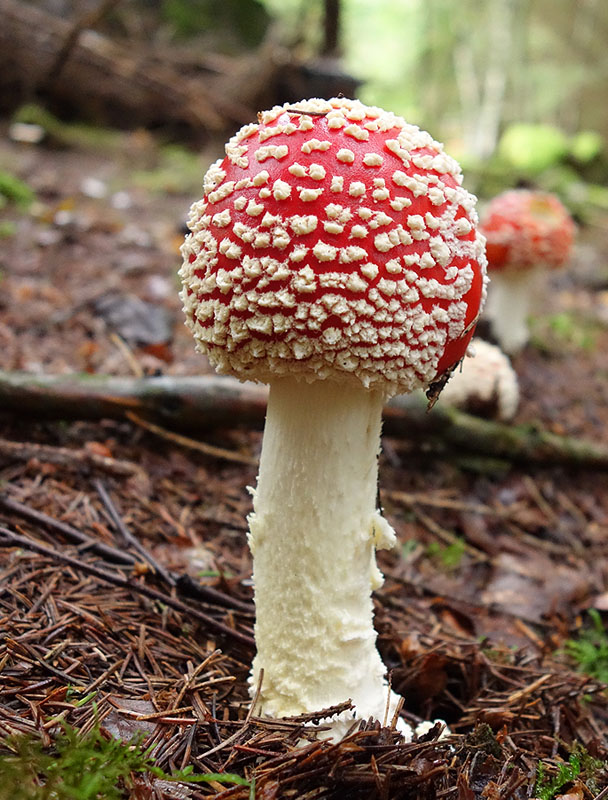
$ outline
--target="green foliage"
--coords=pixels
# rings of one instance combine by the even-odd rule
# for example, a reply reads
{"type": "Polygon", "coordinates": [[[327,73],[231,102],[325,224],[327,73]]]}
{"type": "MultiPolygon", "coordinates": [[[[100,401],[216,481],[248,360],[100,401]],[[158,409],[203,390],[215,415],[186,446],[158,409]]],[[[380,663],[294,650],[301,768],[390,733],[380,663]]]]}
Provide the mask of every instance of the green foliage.
{"type": "MultiPolygon", "coordinates": [[[[14,236],[17,230],[17,226],[14,221],[8,220],[0,221],[0,240],[8,238],[14,236]]],[[[2,274],[0,271],[0,282],[2,279],[2,274]]],[[[2,203],[0,203],[0,208],[2,207],[2,203]]]]}
{"type": "Polygon", "coordinates": [[[577,780],[583,783],[593,796],[600,791],[599,781],[600,773],[604,772],[607,766],[605,762],[591,756],[584,746],[575,741],[570,754],[568,762],[559,764],[555,775],[549,777],[547,764],[541,761],[538,764],[535,785],[535,797],[539,800],[553,800],[557,793],[569,784],[577,780]]]}
{"type": "Polygon", "coordinates": [[[544,762],[540,761],[538,764],[535,787],[535,797],[539,800],[553,800],[559,790],[576,779],[581,774],[581,766],[579,754],[571,753],[568,763],[562,763],[558,765],[558,773],[550,779],[547,775],[547,768],[544,762]]]}
{"type": "Polygon", "coordinates": [[[270,17],[261,0],[163,0],[162,7],[163,17],[173,28],[177,36],[185,38],[212,31],[215,38],[237,38],[233,44],[242,43],[249,47],[254,47],[260,43],[268,27],[270,17]]]}
{"type": "Polygon", "coordinates": [[[134,774],[147,773],[163,780],[186,782],[218,782],[248,786],[249,782],[239,776],[228,773],[193,775],[191,766],[174,775],[168,775],[153,764],[151,748],[145,748],[140,737],[136,737],[127,744],[119,740],[105,737],[97,726],[89,733],[83,736],[67,724],[54,743],[53,752],[46,752],[41,743],[28,737],[13,738],[7,744],[12,753],[0,755],[0,800],[114,800],[121,800],[134,785],[134,774]]]}
{"type": "Polygon", "coordinates": [[[40,126],[45,131],[47,140],[56,145],[63,147],[71,147],[97,150],[101,149],[119,151],[124,148],[124,135],[118,131],[80,123],[67,123],[60,120],[44,108],[35,104],[27,104],[18,109],[13,118],[17,122],[21,122],[40,126]]]}
{"type": "Polygon", "coordinates": [[[408,539],[402,543],[401,550],[401,556],[403,560],[408,560],[419,550],[420,546],[420,542],[416,539],[408,539]]]}
{"type": "Polygon", "coordinates": [[[515,656],[517,652],[517,645],[514,644],[509,646],[490,646],[485,643],[488,641],[486,637],[481,637],[480,642],[482,646],[481,650],[488,659],[499,664],[512,665],[515,663],[515,656]]]}
{"type": "Polygon", "coordinates": [[[485,162],[468,155],[460,159],[469,187],[478,194],[488,198],[514,186],[520,181],[531,184],[539,189],[557,194],[574,215],[584,222],[592,220],[598,213],[603,214],[608,208],[608,188],[597,180],[604,176],[605,163],[602,157],[605,147],[604,138],[594,131],[585,131],[569,138],[559,128],[546,125],[517,124],[508,127],[501,138],[496,154],[485,162]]]}
{"type": "Polygon", "coordinates": [[[568,349],[592,351],[596,348],[598,332],[601,326],[598,322],[572,312],[564,311],[553,314],[532,319],[530,323],[532,332],[531,337],[533,345],[542,351],[554,353],[568,349]]]}
{"type": "Polygon", "coordinates": [[[583,629],[578,638],[566,641],[565,651],[576,663],[579,670],[603,682],[608,684],[608,633],[604,626],[599,612],[595,609],[589,609],[588,613],[592,624],[591,628],[583,629]]]}
{"type": "Polygon", "coordinates": [[[570,154],[578,163],[585,164],[600,156],[604,149],[604,140],[602,136],[595,131],[581,131],[573,137],[570,143],[570,154]]]}
{"type": "Polygon", "coordinates": [[[442,545],[436,542],[431,542],[427,548],[427,555],[432,558],[436,559],[445,571],[452,571],[456,569],[460,566],[466,547],[464,539],[457,537],[453,542],[448,545],[442,545]]]}
{"type": "Polygon", "coordinates": [[[579,759],[581,768],[581,775],[587,787],[593,795],[599,794],[600,789],[599,782],[600,774],[604,773],[600,776],[605,780],[605,773],[608,763],[592,756],[582,744],[575,742],[571,752],[579,759]]]}
{"type": "Polygon", "coordinates": [[[502,754],[502,748],[496,737],[496,736],[490,725],[486,723],[480,723],[469,733],[465,735],[465,745],[473,751],[479,752],[483,752],[496,758],[500,758],[502,754]]]}
{"type": "Polygon", "coordinates": [[[151,192],[175,194],[194,194],[201,191],[202,176],[205,171],[207,164],[203,163],[199,155],[179,145],[167,145],[160,150],[155,168],[135,171],[132,179],[135,184],[146,190],[151,192]]]}
{"type": "Polygon", "coordinates": [[[22,210],[27,210],[35,198],[33,190],[24,182],[8,171],[0,170],[0,207],[8,202],[12,203],[22,210]]]}
{"type": "Polygon", "coordinates": [[[596,184],[590,183],[585,185],[587,203],[600,209],[605,211],[608,210],[608,187],[596,184]]]}
{"type": "Polygon", "coordinates": [[[26,738],[11,743],[16,755],[0,757],[0,773],[4,776],[0,788],[0,799],[5,800],[45,800],[49,798],[60,800],[94,800],[101,795],[106,800],[119,800],[123,795],[122,788],[131,786],[130,775],[135,772],[145,772],[152,766],[148,754],[139,744],[129,747],[116,740],[106,740],[97,729],[81,739],[73,729],[66,727],[55,743],[56,753],[46,754],[40,744],[26,738]]]}
{"type": "Polygon", "coordinates": [[[553,126],[519,123],[508,126],[500,140],[497,153],[509,164],[516,169],[532,175],[540,173],[560,162],[566,155],[569,149],[568,139],[563,132],[553,126]]]}
{"type": "Polygon", "coordinates": [[[584,327],[571,313],[565,312],[560,312],[550,317],[549,322],[552,330],[558,338],[565,342],[587,350],[593,349],[595,344],[595,338],[590,330],[584,327]]]}

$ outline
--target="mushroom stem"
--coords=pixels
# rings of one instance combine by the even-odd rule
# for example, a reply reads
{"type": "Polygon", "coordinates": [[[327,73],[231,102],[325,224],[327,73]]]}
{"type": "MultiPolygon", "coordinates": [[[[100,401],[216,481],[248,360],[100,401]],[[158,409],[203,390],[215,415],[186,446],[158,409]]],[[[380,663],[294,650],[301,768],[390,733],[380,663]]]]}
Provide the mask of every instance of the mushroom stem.
{"type": "Polygon", "coordinates": [[[485,314],[490,321],[491,331],[503,351],[511,356],[517,353],[525,346],[529,338],[528,318],[536,297],[539,277],[538,270],[510,270],[503,273],[494,272],[488,292],[485,314]]]}
{"type": "Polygon", "coordinates": [[[376,509],[377,479],[383,393],[324,380],[308,383],[285,377],[271,383],[254,510],[249,518],[255,589],[257,654],[253,663],[252,689],[256,688],[263,668],[260,698],[261,713],[277,717],[313,712],[351,699],[356,709],[345,722],[372,717],[390,722],[399,698],[391,692],[387,717],[386,713],[389,688],[384,676],[386,671],[376,647],[371,590],[381,585],[382,577],[375,563],[375,549],[392,547],[396,534],[376,509]]]}

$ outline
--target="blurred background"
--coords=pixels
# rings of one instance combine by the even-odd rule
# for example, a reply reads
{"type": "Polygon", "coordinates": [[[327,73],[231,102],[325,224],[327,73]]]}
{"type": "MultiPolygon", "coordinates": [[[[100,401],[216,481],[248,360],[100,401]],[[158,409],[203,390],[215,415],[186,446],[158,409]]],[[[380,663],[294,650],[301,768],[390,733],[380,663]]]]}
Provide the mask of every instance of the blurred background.
{"type": "Polygon", "coordinates": [[[580,214],[588,204],[608,208],[606,138],[608,134],[607,90],[608,86],[608,5],[600,0],[368,0],[28,0],[0,0],[0,111],[26,122],[40,122],[31,104],[41,105],[60,119],[158,131],[167,141],[180,141],[199,146],[252,119],[259,108],[307,96],[356,95],[369,104],[381,105],[430,130],[463,164],[473,188],[489,195],[506,186],[530,180],[560,193],[580,214]]]}
{"type": "MultiPolygon", "coordinates": [[[[482,215],[489,199],[510,187],[531,187],[556,193],[578,223],[577,245],[569,269],[551,275],[552,291],[534,310],[533,357],[519,366],[544,388],[543,357],[571,348],[570,387],[598,379],[598,398],[604,398],[606,372],[602,361],[587,362],[586,376],[571,380],[581,350],[598,360],[608,325],[608,47],[608,4],[602,0],[323,0],[0,0],[0,368],[36,372],[198,372],[205,367],[183,325],[176,275],[189,205],[202,195],[202,177],[209,164],[223,154],[224,141],[262,109],[312,96],[328,97],[341,93],[393,111],[427,130],[462,164],[466,187],[479,196],[482,215]]],[[[555,391],[544,412],[556,418],[555,391]]],[[[544,391],[527,393],[543,403],[544,391]]]]}

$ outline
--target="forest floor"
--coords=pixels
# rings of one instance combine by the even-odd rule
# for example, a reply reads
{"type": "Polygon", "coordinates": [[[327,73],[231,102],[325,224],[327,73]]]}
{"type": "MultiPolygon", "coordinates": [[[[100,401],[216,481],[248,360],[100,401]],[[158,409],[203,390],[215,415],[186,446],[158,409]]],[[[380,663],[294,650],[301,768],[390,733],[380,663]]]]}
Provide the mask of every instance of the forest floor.
{"type": "MultiPolygon", "coordinates": [[[[296,748],[308,734],[301,719],[269,721],[251,715],[247,679],[252,656],[251,558],[244,539],[262,434],[242,424],[205,433],[206,442],[225,448],[227,458],[214,458],[129,420],[52,421],[0,411],[0,677],[0,752],[11,751],[10,736],[28,734],[50,749],[63,721],[85,734],[95,728],[126,740],[139,732],[154,746],[152,761],[167,773],[192,765],[195,773],[219,774],[205,783],[173,782],[150,771],[135,773],[124,783],[124,796],[136,798],[423,798],[593,798],[608,794],[608,694],[608,639],[600,621],[608,609],[608,475],[603,471],[552,464],[521,464],[448,452],[440,459],[403,439],[385,437],[380,464],[381,500],[400,542],[395,550],[378,554],[386,584],[374,594],[379,647],[408,720],[444,718],[453,735],[438,741],[438,730],[407,745],[391,729],[368,725],[338,744],[314,741],[296,748]],[[95,541],[76,544],[74,531],[95,541]],[[574,659],[571,641],[582,642],[574,659]]],[[[160,149],[147,134],[122,135],[106,148],[20,145],[1,131],[0,167],[21,177],[38,198],[28,213],[6,208],[0,259],[0,370],[38,374],[195,375],[210,371],[183,323],[176,275],[187,207],[199,195],[204,167],[217,153],[198,158],[160,149]]],[[[551,279],[551,292],[535,320],[532,342],[515,361],[523,397],[515,420],[608,446],[608,215],[582,228],[572,268],[551,279]]],[[[33,797],[37,778],[24,767],[21,791],[0,784],[0,798],[33,797]]]]}

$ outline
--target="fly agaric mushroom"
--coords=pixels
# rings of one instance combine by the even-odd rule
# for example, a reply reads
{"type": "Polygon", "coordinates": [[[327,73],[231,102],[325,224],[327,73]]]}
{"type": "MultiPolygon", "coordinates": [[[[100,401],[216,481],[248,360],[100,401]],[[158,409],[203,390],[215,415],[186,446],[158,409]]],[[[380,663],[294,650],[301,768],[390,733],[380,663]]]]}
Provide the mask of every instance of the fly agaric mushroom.
{"type": "Polygon", "coordinates": [[[497,346],[478,338],[473,338],[468,352],[459,369],[455,369],[441,393],[439,403],[464,409],[470,412],[508,422],[514,417],[519,401],[518,379],[508,357],[497,346]]]}
{"type": "Polygon", "coordinates": [[[467,351],[485,290],[484,240],[476,231],[475,198],[462,188],[460,168],[429,135],[392,114],[349,99],[307,100],[261,112],[258,123],[244,126],[226,145],[226,157],[210,166],[204,180],[205,197],[191,207],[181,273],[185,314],[198,346],[219,372],[270,384],[266,423],[248,540],[253,556],[257,650],[251,676],[252,693],[258,688],[261,713],[275,717],[315,712],[350,699],[354,707],[350,719],[392,720],[400,699],[388,688],[384,666],[376,648],[371,591],[383,581],[375,561],[375,549],[393,547],[396,534],[376,508],[382,403],[391,395],[425,387],[450,372],[467,351]]]}
{"type": "Polygon", "coordinates": [[[551,193],[521,189],[503,192],[491,201],[483,217],[481,228],[487,240],[486,250],[492,281],[485,313],[489,320],[492,333],[505,353],[516,354],[527,343],[529,335],[527,321],[543,272],[561,267],[568,261],[574,237],[575,226],[568,212],[556,196],[551,193]]]}

